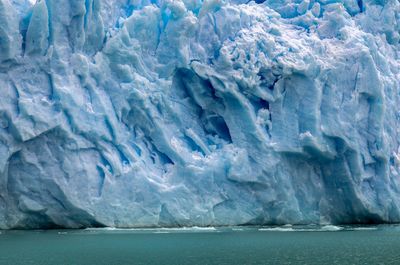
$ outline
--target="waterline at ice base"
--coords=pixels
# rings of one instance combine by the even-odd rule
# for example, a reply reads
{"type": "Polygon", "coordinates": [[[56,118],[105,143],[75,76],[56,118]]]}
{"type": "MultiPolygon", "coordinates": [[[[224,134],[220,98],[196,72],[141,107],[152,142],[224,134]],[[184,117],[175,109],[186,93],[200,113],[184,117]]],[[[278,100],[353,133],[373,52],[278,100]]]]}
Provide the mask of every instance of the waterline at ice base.
{"type": "Polygon", "coordinates": [[[400,2],[396,0],[279,0],[256,1],[225,0],[0,0],[0,229],[111,227],[119,228],[305,224],[400,223],[400,2]]]}

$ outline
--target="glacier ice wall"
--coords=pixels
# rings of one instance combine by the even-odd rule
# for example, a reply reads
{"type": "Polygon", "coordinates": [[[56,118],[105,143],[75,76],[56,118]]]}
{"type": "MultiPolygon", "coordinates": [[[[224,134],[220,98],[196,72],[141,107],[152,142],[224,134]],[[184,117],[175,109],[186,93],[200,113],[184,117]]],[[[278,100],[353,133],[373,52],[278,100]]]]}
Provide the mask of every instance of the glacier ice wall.
{"type": "Polygon", "coordinates": [[[276,0],[258,1],[236,0],[0,0],[0,228],[24,228],[110,226],[121,227],[262,224],[355,223],[400,222],[400,2],[396,0],[276,0]]]}

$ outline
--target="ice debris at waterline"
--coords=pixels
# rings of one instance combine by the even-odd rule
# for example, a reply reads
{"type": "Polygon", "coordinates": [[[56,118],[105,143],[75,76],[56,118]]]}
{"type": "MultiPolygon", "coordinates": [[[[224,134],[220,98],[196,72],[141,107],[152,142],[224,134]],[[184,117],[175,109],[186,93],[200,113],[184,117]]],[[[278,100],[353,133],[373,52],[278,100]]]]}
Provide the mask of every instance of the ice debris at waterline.
{"type": "Polygon", "coordinates": [[[28,228],[109,226],[113,227],[208,226],[256,224],[276,224],[400,222],[400,2],[396,0],[269,0],[265,1],[215,0],[37,0],[0,0],[0,228],[28,228]]]}

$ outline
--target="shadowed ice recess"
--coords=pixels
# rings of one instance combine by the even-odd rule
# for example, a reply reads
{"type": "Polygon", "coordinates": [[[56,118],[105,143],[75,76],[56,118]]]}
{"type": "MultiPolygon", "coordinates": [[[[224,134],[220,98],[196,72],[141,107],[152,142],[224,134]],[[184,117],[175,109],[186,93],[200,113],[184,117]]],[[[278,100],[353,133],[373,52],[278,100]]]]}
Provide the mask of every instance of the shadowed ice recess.
{"type": "Polygon", "coordinates": [[[396,0],[270,0],[264,1],[216,0],[0,0],[0,228],[163,227],[254,225],[371,223],[400,222],[400,2],[396,0]]]}

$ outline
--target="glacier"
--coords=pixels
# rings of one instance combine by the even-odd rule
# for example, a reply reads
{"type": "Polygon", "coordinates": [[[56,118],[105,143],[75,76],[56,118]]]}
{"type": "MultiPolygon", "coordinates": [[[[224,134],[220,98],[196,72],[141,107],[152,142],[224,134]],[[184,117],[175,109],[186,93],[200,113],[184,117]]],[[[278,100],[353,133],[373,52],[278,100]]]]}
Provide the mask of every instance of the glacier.
{"type": "Polygon", "coordinates": [[[0,229],[22,228],[153,227],[296,224],[400,223],[400,1],[394,0],[100,0],[0,0],[0,229]]]}

